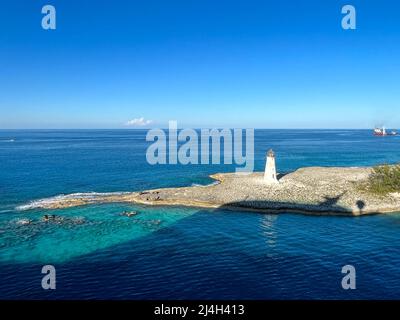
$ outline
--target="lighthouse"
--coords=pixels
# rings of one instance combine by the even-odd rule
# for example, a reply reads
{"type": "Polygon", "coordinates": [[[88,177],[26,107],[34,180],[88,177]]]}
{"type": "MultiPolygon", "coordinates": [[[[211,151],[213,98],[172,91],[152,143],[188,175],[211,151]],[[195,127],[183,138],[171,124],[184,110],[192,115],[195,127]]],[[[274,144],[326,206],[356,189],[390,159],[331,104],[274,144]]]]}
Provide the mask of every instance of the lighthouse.
{"type": "Polygon", "coordinates": [[[279,183],[277,179],[276,169],[275,158],[275,154],[273,150],[271,148],[267,153],[265,170],[264,177],[264,181],[269,184],[278,183],[279,183]]]}

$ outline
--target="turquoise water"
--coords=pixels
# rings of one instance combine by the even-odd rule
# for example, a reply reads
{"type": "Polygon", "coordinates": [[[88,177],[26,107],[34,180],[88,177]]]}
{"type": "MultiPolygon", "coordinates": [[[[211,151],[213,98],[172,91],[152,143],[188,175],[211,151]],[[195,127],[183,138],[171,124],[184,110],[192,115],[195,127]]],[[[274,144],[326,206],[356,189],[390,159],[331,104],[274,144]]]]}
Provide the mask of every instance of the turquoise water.
{"type": "Polygon", "coordinates": [[[28,225],[22,225],[17,222],[21,220],[21,214],[14,219],[2,221],[1,227],[2,233],[2,246],[7,248],[2,255],[2,261],[8,263],[19,262],[17,263],[36,262],[49,263],[53,264],[65,262],[77,257],[145,236],[162,228],[168,226],[189,215],[194,210],[184,210],[177,208],[171,211],[160,208],[145,208],[136,206],[114,205],[101,205],[59,210],[53,210],[49,212],[37,211],[23,215],[33,222],[28,225]],[[54,214],[64,219],[56,222],[44,222],[41,217],[46,213],[54,214]],[[125,211],[135,211],[140,213],[134,218],[129,218],[120,214],[125,211]]]}
{"type": "MultiPolygon", "coordinates": [[[[80,299],[93,298],[133,299],[204,298],[232,299],[239,298],[253,299],[345,298],[400,298],[400,278],[397,270],[400,264],[400,213],[355,218],[302,216],[288,213],[275,215],[175,207],[151,207],[122,204],[93,205],[59,210],[15,210],[20,206],[35,200],[78,192],[115,192],[210,183],[209,173],[234,171],[232,165],[162,166],[151,166],[146,163],[145,154],[148,144],[145,140],[146,131],[132,130],[2,131],[0,136],[0,297],[9,299],[28,298],[80,299]],[[50,292],[41,289],[41,267],[45,264],[53,264],[57,270],[57,290],[50,292]],[[347,291],[341,289],[341,267],[347,264],[355,265],[357,272],[357,290],[347,291]],[[56,214],[57,220],[48,222],[42,220],[43,214],[56,214]],[[131,218],[120,214],[125,211],[137,211],[137,215],[131,218]],[[21,224],[28,219],[31,224],[21,224]]],[[[360,166],[400,162],[400,137],[373,137],[369,131],[359,130],[257,130],[255,145],[256,170],[263,170],[265,151],[272,147],[276,152],[279,171],[286,172],[305,166],[360,166]]]]}

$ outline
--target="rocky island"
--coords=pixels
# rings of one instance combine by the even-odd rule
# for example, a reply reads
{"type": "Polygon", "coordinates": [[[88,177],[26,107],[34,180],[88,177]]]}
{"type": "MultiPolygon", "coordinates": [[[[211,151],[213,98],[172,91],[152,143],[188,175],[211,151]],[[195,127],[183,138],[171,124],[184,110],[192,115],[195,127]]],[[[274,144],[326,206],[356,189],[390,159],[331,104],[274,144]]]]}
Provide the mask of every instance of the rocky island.
{"type": "Polygon", "coordinates": [[[360,188],[361,184],[366,181],[372,172],[372,168],[356,167],[306,167],[287,174],[276,176],[277,183],[265,183],[265,173],[260,172],[244,175],[232,173],[217,174],[210,176],[218,182],[207,186],[197,186],[149,190],[138,192],[74,194],[41,200],[22,207],[20,209],[35,208],[56,209],[98,203],[123,202],[151,205],[170,206],[185,206],[247,210],[272,213],[285,212],[290,212],[319,215],[327,214],[336,215],[357,216],[367,214],[394,212],[400,212],[400,193],[391,193],[381,196],[374,195],[360,188]]]}

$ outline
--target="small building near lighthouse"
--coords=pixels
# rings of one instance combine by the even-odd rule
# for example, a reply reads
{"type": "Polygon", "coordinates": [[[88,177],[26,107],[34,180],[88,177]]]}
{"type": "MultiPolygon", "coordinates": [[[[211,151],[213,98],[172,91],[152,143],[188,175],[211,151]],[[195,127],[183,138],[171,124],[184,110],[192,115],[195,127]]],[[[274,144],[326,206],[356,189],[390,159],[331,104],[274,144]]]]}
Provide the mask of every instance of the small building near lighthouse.
{"type": "Polygon", "coordinates": [[[275,154],[274,152],[271,148],[267,153],[266,159],[266,163],[264,175],[264,182],[271,184],[278,183],[279,183],[277,178],[276,167],[275,154]]]}

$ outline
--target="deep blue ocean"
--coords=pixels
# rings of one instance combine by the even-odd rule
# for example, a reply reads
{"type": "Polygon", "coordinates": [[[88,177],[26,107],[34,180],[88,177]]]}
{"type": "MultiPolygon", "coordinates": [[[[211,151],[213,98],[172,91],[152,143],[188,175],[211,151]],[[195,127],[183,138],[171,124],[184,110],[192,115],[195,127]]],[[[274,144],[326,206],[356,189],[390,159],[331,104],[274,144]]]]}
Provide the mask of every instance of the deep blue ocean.
{"type": "MultiPolygon", "coordinates": [[[[320,217],[286,213],[278,215],[176,207],[151,207],[123,204],[92,205],[59,210],[16,210],[20,206],[38,200],[59,195],[83,192],[115,192],[212,183],[209,174],[234,171],[234,165],[147,165],[145,154],[150,143],[145,140],[146,130],[0,130],[0,298],[5,299],[400,299],[400,213],[355,217],[320,217]],[[56,267],[56,290],[43,290],[41,286],[41,267],[47,263],[56,267]],[[349,264],[356,268],[356,290],[343,290],[341,267],[349,264]],[[64,223],[44,223],[41,218],[45,213],[64,217],[64,223]],[[136,210],[139,214],[132,219],[120,214],[127,210],[136,210]],[[32,220],[28,225],[20,224],[22,218],[32,220]]],[[[374,137],[369,130],[255,130],[255,170],[263,171],[266,151],[272,147],[276,152],[278,172],[287,172],[306,166],[363,166],[400,162],[400,137],[374,137]]]]}

